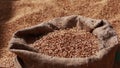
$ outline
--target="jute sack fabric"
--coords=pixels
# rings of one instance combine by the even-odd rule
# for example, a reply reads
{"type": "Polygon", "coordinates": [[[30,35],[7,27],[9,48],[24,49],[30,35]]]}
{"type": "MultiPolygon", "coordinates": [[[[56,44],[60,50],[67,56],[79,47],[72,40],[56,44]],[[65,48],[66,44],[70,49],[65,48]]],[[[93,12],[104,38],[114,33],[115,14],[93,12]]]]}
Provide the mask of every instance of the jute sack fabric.
{"type": "Polygon", "coordinates": [[[117,49],[115,59],[114,64],[114,68],[120,68],[120,43],[117,49]]]}
{"type": "Polygon", "coordinates": [[[93,19],[81,16],[76,15],[72,15],[64,17],[56,18],[47,22],[44,22],[35,26],[34,26],[20,30],[14,33],[14,34],[11,40],[10,41],[10,47],[9,47],[11,52],[15,53],[17,56],[15,59],[15,66],[18,68],[111,68],[113,67],[115,54],[118,44],[118,39],[116,34],[111,25],[105,20],[101,20],[93,19]],[[97,54],[89,57],[83,58],[66,58],[54,57],[46,55],[44,55],[40,53],[32,47],[29,45],[33,43],[37,40],[37,37],[43,36],[47,34],[48,33],[52,32],[55,30],[70,28],[74,28],[72,27],[77,27],[81,30],[85,30],[89,32],[94,34],[99,39],[99,43],[98,48],[99,46],[99,52],[95,53],[97,54]]]}

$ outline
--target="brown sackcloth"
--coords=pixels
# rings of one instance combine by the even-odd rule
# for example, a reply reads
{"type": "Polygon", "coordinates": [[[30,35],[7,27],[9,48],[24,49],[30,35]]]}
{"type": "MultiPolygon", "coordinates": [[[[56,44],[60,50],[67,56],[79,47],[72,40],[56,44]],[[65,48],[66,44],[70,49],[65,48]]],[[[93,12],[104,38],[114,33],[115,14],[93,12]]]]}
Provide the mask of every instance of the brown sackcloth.
{"type": "Polygon", "coordinates": [[[16,54],[17,56],[15,59],[15,64],[17,68],[111,68],[113,67],[115,54],[118,44],[118,39],[116,34],[112,27],[106,20],[98,20],[84,17],[75,15],[71,15],[73,16],[68,16],[54,19],[35,26],[20,30],[14,33],[14,34],[10,42],[10,51],[16,54]],[[96,35],[99,40],[99,44],[98,46],[100,50],[96,54],[96,55],[85,58],[65,58],[53,57],[45,55],[39,53],[33,48],[28,44],[30,44],[34,43],[37,39],[37,37],[42,36],[46,34],[55,30],[70,28],[72,28],[73,27],[79,27],[79,29],[88,31],[93,34],[96,35]]]}
{"type": "Polygon", "coordinates": [[[114,67],[112,68],[120,68],[120,43],[117,49],[115,59],[114,63],[114,67]]]}

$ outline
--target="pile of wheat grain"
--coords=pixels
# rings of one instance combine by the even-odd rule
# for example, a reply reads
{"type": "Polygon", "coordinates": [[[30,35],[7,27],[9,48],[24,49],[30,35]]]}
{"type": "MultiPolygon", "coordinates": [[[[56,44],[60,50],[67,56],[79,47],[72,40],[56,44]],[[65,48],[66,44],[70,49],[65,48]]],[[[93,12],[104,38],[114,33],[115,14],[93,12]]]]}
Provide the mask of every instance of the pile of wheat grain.
{"type": "Polygon", "coordinates": [[[71,29],[57,30],[53,32],[49,33],[38,40],[33,44],[31,45],[35,48],[38,49],[39,53],[45,54],[46,55],[60,57],[71,58],[75,57],[73,58],[80,57],[88,57],[92,55],[96,55],[95,54],[98,50],[98,40],[94,35],[90,33],[85,31],[86,30],[80,30],[76,28],[73,28],[71,29]]]}

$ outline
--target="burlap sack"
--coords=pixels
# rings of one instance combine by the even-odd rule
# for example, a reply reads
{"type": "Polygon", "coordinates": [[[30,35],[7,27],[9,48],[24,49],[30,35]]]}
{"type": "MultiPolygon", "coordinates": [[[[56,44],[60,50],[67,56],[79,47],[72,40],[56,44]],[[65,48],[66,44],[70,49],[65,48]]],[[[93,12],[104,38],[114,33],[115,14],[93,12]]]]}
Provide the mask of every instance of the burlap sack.
{"type": "Polygon", "coordinates": [[[16,54],[17,56],[15,60],[15,64],[17,68],[112,68],[114,63],[114,58],[116,50],[118,43],[118,39],[114,30],[113,29],[106,20],[98,20],[84,17],[75,15],[70,16],[64,17],[54,19],[47,22],[44,22],[38,25],[32,27],[17,31],[13,36],[10,42],[10,51],[16,54]],[[73,27],[79,27],[79,29],[88,31],[93,34],[96,35],[99,40],[99,47],[100,51],[96,53],[96,56],[92,56],[85,58],[65,58],[53,57],[45,55],[39,53],[33,48],[28,44],[30,44],[34,43],[37,39],[38,36],[42,36],[46,34],[55,30],[70,28],[72,28],[73,27]]]}
{"type": "Polygon", "coordinates": [[[114,68],[120,68],[120,43],[117,49],[115,59],[114,64],[114,68]]]}

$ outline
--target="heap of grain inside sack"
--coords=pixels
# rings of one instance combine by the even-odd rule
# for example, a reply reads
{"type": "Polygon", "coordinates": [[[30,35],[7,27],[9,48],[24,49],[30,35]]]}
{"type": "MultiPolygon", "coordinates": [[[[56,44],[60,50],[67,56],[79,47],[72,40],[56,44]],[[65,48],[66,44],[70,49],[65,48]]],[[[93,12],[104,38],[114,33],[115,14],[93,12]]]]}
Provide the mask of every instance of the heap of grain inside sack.
{"type": "Polygon", "coordinates": [[[32,44],[33,47],[37,49],[38,49],[39,53],[43,53],[41,54],[57,57],[72,58],[84,57],[88,57],[94,55],[95,55],[95,54],[98,50],[98,39],[91,33],[87,32],[84,30],[80,30],[77,28],[72,28],[70,29],[56,30],[53,32],[49,33],[38,40],[32,44]]]}

